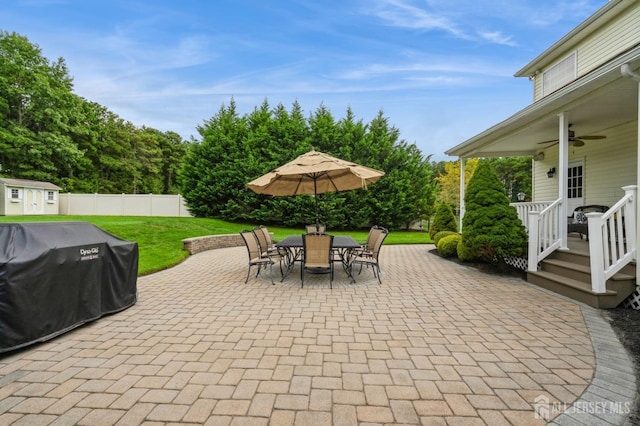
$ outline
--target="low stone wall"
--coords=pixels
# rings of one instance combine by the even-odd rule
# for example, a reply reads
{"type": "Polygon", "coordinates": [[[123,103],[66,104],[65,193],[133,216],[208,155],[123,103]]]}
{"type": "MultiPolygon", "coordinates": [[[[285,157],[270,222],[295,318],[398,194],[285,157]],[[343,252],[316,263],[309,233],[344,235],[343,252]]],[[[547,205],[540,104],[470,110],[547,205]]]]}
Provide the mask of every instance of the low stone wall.
{"type": "Polygon", "coordinates": [[[182,240],[184,249],[190,252],[191,255],[204,251],[214,249],[230,247],[243,246],[244,242],[239,232],[238,234],[226,234],[195,237],[182,240]]]}

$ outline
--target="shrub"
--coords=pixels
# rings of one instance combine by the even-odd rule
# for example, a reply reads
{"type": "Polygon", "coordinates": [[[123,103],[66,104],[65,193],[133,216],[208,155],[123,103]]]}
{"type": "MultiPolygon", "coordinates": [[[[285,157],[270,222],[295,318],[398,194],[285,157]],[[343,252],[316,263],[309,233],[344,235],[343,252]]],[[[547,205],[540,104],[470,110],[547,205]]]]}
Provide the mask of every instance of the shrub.
{"type": "Polygon", "coordinates": [[[457,249],[457,255],[460,260],[465,261],[470,261],[474,259],[474,257],[471,251],[468,247],[463,244],[462,238],[462,236],[458,242],[457,249]]]}
{"type": "Polygon", "coordinates": [[[454,235],[460,235],[456,232],[452,231],[439,231],[434,235],[432,239],[437,248],[439,240],[447,236],[454,235]]]}
{"type": "Polygon", "coordinates": [[[468,184],[465,196],[465,204],[466,210],[463,220],[462,238],[460,242],[462,246],[457,250],[461,260],[479,260],[498,264],[506,255],[521,256],[526,252],[527,236],[525,229],[517,215],[516,209],[510,205],[501,182],[488,162],[482,160],[478,165],[468,184]]]}
{"type": "Polygon", "coordinates": [[[440,254],[444,257],[451,257],[457,254],[457,248],[458,244],[461,239],[461,236],[457,234],[445,236],[440,239],[437,245],[437,249],[440,254]]]}
{"type": "Polygon", "coordinates": [[[451,207],[447,204],[442,203],[438,205],[435,212],[434,219],[429,231],[430,237],[434,238],[435,234],[441,231],[449,231],[456,232],[458,228],[456,218],[451,207]]]}

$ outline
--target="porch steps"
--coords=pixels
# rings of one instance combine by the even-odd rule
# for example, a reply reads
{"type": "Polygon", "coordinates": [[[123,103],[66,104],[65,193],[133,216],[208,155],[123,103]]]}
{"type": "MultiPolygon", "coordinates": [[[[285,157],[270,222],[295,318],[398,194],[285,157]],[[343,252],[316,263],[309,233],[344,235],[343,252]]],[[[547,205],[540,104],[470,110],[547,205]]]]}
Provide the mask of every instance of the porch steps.
{"type": "Polygon", "coordinates": [[[635,263],[628,265],[606,282],[607,293],[594,293],[591,288],[591,278],[589,260],[589,254],[577,251],[569,250],[567,251],[557,251],[541,262],[540,270],[533,272],[527,272],[527,281],[541,287],[594,307],[604,309],[615,308],[631,294],[636,290],[635,277],[635,263]]]}

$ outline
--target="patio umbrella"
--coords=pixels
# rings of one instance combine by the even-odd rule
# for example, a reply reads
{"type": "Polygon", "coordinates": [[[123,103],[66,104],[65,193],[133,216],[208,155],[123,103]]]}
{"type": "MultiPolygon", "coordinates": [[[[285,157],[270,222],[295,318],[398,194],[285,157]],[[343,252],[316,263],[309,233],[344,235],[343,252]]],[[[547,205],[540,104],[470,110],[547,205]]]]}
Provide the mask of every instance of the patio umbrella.
{"type": "Polygon", "coordinates": [[[317,195],[322,193],[343,191],[361,188],[366,188],[368,184],[376,182],[385,174],[380,171],[337,158],[312,149],[310,152],[301,155],[295,159],[250,182],[246,186],[257,193],[278,196],[290,196],[304,194],[314,195],[315,199],[316,224],[318,222],[318,206],[317,195]]]}

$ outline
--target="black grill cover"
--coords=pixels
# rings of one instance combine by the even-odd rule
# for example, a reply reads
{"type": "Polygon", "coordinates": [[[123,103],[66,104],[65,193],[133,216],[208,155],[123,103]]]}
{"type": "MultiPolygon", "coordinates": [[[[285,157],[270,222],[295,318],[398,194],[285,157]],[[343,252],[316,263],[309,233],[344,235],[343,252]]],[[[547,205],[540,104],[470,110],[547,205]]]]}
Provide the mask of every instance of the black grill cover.
{"type": "Polygon", "coordinates": [[[0,224],[0,353],[19,348],[37,342],[43,341],[107,314],[126,309],[137,302],[138,243],[120,239],[87,222],[39,222],[35,223],[22,223],[0,224]]]}

